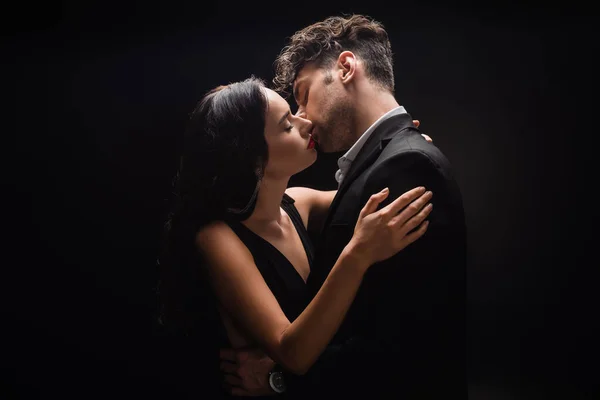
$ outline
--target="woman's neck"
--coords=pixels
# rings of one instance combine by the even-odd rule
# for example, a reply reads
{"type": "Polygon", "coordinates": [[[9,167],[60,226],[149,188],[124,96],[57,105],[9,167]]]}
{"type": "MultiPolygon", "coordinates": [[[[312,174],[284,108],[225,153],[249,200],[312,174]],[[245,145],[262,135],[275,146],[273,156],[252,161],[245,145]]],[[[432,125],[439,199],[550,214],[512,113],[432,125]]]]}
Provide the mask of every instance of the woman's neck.
{"type": "Polygon", "coordinates": [[[260,185],[255,208],[251,215],[247,220],[243,221],[246,226],[266,226],[274,224],[280,225],[282,217],[280,206],[286,189],[289,182],[289,178],[283,179],[276,179],[264,177],[260,185]]]}

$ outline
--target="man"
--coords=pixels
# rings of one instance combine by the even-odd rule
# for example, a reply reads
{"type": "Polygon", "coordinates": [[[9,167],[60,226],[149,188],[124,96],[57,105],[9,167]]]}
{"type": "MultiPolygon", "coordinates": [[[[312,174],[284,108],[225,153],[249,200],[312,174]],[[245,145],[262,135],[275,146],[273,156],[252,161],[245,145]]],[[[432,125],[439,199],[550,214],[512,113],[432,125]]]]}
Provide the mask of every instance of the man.
{"type": "Polygon", "coordinates": [[[331,17],[296,32],[276,60],[275,88],[283,93],[292,91],[299,113],[313,122],[313,134],[323,152],[337,152],[350,148],[338,161],[339,170],[335,174],[338,190],[320,235],[315,262],[307,283],[311,296],[317,292],[344,247],[351,238],[361,207],[371,194],[389,186],[391,199],[420,184],[433,192],[433,206],[428,231],[419,242],[369,270],[351,308],[337,334],[321,357],[304,376],[295,376],[283,370],[258,351],[239,352],[223,351],[223,370],[238,374],[235,394],[267,393],[260,390],[269,380],[272,393],[285,391],[290,397],[365,395],[378,398],[395,394],[402,398],[429,398],[440,395],[465,395],[465,316],[466,232],[462,199],[449,162],[437,147],[425,140],[404,107],[400,106],[395,97],[391,47],[387,33],[381,24],[366,16],[355,15],[347,17],[331,17]]]}

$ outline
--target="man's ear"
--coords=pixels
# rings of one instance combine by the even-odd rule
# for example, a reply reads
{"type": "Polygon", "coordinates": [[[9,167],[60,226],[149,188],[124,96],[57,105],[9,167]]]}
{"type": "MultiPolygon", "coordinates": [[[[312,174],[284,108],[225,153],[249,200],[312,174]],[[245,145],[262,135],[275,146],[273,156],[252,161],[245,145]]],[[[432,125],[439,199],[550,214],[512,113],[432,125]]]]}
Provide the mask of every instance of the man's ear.
{"type": "Polygon", "coordinates": [[[357,66],[357,59],[353,52],[349,51],[343,51],[338,57],[337,65],[339,75],[341,80],[343,84],[350,82],[354,77],[356,72],[357,66]]]}

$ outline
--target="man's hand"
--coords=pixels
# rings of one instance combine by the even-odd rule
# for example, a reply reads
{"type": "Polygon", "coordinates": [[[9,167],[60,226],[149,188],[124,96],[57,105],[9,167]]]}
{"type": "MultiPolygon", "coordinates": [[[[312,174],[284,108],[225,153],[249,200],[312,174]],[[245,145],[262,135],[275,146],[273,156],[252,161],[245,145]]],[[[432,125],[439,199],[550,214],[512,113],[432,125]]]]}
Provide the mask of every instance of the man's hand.
{"type": "Polygon", "coordinates": [[[220,349],[220,356],[221,359],[220,368],[223,373],[225,390],[233,395],[240,396],[255,396],[272,395],[276,394],[271,388],[268,381],[269,373],[276,363],[259,349],[220,349]]]}
{"type": "MultiPolygon", "coordinates": [[[[425,134],[421,134],[425,139],[427,141],[430,143],[434,141],[429,136],[425,134]]],[[[418,120],[413,120],[413,123],[417,129],[420,125],[420,121],[418,120]]]]}

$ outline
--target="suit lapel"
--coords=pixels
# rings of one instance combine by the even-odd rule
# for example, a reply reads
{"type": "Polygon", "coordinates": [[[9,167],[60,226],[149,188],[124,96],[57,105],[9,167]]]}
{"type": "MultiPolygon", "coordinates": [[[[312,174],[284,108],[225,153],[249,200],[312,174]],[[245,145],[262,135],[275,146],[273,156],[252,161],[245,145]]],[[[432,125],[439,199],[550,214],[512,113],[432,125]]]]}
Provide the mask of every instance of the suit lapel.
{"type": "Polygon", "coordinates": [[[325,230],[329,224],[341,199],[351,183],[366,169],[375,162],[375,161],[392,138],[401,131],[409,127],[414,127],[411,116],[407,113],[389,117],[379,125],[371,135],[358,154],[337,192],[331,205],[324,226],[325,230]]]}

